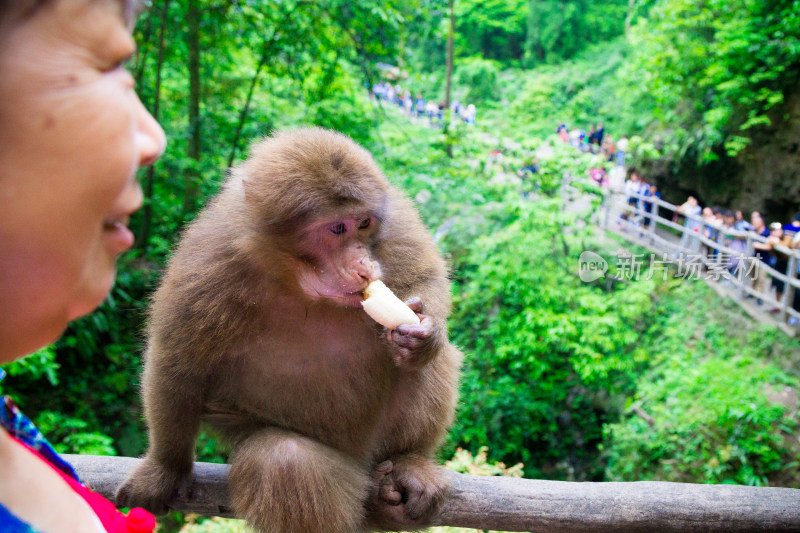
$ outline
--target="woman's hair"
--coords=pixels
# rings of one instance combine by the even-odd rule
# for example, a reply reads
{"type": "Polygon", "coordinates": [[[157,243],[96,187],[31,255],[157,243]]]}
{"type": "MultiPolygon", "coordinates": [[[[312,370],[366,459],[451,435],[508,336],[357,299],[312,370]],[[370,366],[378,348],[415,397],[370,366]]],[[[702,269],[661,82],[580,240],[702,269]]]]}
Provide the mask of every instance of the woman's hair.
{"type": "MultiPolygon", "coordinates": [[[[40,8],[46,5],[60,0],[0,0],[0,37],[8,28],[8,27],[18,21],[34,15],[40,8]]],[[[114,2],[120,5],[124,21],[131,28],[136,18],[143,8],[143,2],[140,0],[84,0],[87,2],[95,2],[99,1],[114,2]]]]}

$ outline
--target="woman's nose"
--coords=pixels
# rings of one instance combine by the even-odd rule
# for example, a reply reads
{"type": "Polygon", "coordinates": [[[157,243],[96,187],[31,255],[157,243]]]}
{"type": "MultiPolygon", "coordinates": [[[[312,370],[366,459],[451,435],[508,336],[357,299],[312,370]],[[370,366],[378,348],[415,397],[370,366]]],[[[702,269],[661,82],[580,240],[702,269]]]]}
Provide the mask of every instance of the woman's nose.
{"type": "Polygon", "coordinates": [[[165,133],[158,122],[155,119],[146,109],[137,96],[138,114],[138,122],[137,126],[136,139],[139,151],[139,162],[140,166],[146,166],[154,163],[161,155],[165,149],[166,141],[165,133]]]}

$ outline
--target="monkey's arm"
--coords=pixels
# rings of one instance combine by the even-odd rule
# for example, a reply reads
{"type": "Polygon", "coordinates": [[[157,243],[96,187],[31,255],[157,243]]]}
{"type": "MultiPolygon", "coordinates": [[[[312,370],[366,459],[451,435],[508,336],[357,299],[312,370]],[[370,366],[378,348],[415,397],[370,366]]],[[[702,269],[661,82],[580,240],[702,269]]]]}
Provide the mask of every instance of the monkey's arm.
{"type": "Polygon", "coordinates": [[[196,376],[190,376],[152,357],[146,366],[143,378],[143,394],[149,433],[149,448],[144,460],[119,489],[117,495],[117,506],[142,507],[158,515],[167,512],[167,503],[178,493],[187,489],[190,480],[196,440],[198,436],[204,391],[204,380],[196,376]]]}

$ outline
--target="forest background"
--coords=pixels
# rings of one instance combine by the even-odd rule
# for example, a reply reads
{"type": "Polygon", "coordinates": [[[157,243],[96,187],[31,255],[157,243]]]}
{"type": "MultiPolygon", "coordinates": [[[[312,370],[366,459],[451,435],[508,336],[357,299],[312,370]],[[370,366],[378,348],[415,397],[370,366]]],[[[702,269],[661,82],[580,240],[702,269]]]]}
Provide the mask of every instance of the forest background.
{"type": "MultiPolygon", "coordinates": [[[[565,213],[558,188],[564,171],[581,176],[599,161],[579,156],[552,136],[558,123],[584,128],[601,121],[609,135],[631,137],[630,162],[661,186],[666,200],[679,203],[691,192],[707,203],[762,211],[771,219],[786,221],[800,206],[800,2],[739,0],[387,0],[163,0],[153,3],[136,26],[138,53],[130,65],[144,103],[162,123],[169,139],[168,151],[154,167],[140,171],[147,202],[132,222],[137,235],[136,248],[122,258],[116,287],[99,311],[74,323],[58,342],[9,367],[1,392],[13,395],[62,452],[137,456],[147,447],[138,389],[146,305],[179,232],[223,182],[228,168],[246,157],[249,144],[274,129],[313,124],[342,131],[372,151],[386,175],[414,199],[452,268],[454,305],[450,336],[467,353],[457,420],[441,453],[441,460],[456,456],[460,467],[499,471],[482,463],[522,463],[526,477],[573,480],[650,480],[800,486],[797,397],[800,344],[774,328],[760,326],[698,282],[653,277],[624,283],[609,277],[585,284],[577,276],[577,257],[584,249],[612,255],[620,244],[584,225],[591,213],[565,213]],[[446,100],[447,44],[452,21],[454,60],[450,98],[478,107],[477,124],[470,127],[455,119],[445,131],[407,118],[397,107],[376,105],[367,89],[393,73],[402,73],[392,81],[435,102],[446,100]],[[523,181],[503,178],[530,163],[538,147],[551,145],[536,174],[523,181]],[[504,165],[485,165],[490,151],[504,152],[504,165]]],[[[227,452],[212,435],[203,433],[198,446],[198,460],[223,461],[227,452]]]]}

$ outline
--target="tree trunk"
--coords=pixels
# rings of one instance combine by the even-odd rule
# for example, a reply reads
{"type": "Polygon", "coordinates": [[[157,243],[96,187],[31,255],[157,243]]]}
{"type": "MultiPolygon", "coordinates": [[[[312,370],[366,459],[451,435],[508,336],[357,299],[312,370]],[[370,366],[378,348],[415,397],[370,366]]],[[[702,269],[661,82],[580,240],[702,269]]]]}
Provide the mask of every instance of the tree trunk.
{"type": "Polygon", "coordinates": [[[625,24],[625,33],[626,39],[629,39],[630,30],[632,22],[633,15],[633,11],[635,4],[635,0],[629,0],[627,14],[625,24]]]}
{"type": "MultiPolygon", "coordinates": [[[[144,45],[150,43],[153,27],[153,21],[154,17],[152,14],[148,16],[147,15],[146,24],[142,32],[142,39],[141,44],[137,49],[136,58],[135,63],[132,68],[137,85],[137,86],[141,86],[147,57],[147,53],[151,47],[144,45]]],[[[165,20],[162,13],[161,21],[163,26],[164,19],[165,20]]]]}
{"type": "MultiPolygon", "coordinates": [[[[152,217],[153,190],[154,176],[154,165],[150,165],[147,169],[145,177],[144,190],[144,202],[142,212],[142,218],[135,245],[136,249],[146,250],[149,240],[152,217]]],[[[161,26],[159,32],[159,40],[155,87],[151,112],[153,117],[158,121],[160,99],[161,77],[164,55],[164,44],[167,22],[167,16],[171,0],[165,0],[162,8],[160,20],[161,26]]]]}
{"type": "Polygon", "coordinates": [[[201,147],[200,100],[201,89],[200,82],[199,15],[198,0],[188,0],[187,27],[187,34],[189,57],[188,67],[189,71],[189,107],[188,111],[189,119],[189,135],[187,151],[187,156],[194,162],[184,174],[184,181],[185,189],[183,207],[183,212],[185,216],[194,210],[198,194],[199,166],[201,147]]]}
{"type": "Polygon", "coordinates": [[[239,119],[227,163],[228,168],[232,167],[238,147],[242,129],[247,117],[252,99],[253,93],[262,69],[268,58],[267,49],[269,48],[265,45],[264,51],[262,54],[254,74],[251,80],[250,85],[245,103],[240,112],[239,119]]]}
{"type": "Polygon", "coordinates": [[[227,164],[228,168],[232,166],[237,152],[243,126],[246,121],[255,87],[261,72],[268,60],[272,55],[273,49],[279,34],[278,28],[282,28],[291,15],[292,11],[287,11],[279,22],[275,25],[275,29],[270,38],[264,41],[260,59],[254,74],[251,80],[245,104],[240,112],[239,119],[228,160],[227,164]]]}
{"type": "Polygon", "coordinates": [[[253,93],[262,70],[272,55],[273,47],[277,41],[280,34],[278,29],[284,27],[289,19],[292,15],[292,10],[284,12],[282,18],[275,25],[275,29],[269,39],[264,39],[264,45],[261,51],[261,56],[258,61],[258,65],[250,83],[250,88],[247,92],[247,98],[242,109],[239,113],[239,122],[236,126],[236,133],[231,144],[231,152],[228,158],[228,168],[233,167],[233,161],[236,156],[236,152],[239,148],[239,140],[242,135],[242,129],[247,119],[247,115],[250,111],[250,104],[253,99],[253,93]]]}
{"type": "Polygon", "coordinates": [[[449,158],[453,158],[452,148],[452,144],[449,140],[450,112],[451,88],[451,82],[453,66],[454,30],[454,0],[449,0],[449,27],[447,44],[446,71],[446,82],[444,118],[444,132],[446,152],[449,158]]]}

